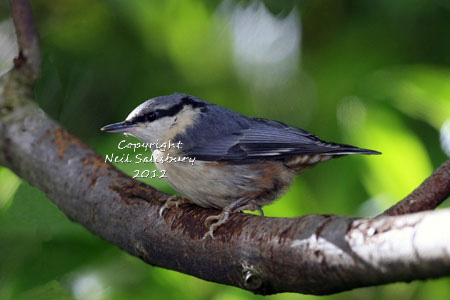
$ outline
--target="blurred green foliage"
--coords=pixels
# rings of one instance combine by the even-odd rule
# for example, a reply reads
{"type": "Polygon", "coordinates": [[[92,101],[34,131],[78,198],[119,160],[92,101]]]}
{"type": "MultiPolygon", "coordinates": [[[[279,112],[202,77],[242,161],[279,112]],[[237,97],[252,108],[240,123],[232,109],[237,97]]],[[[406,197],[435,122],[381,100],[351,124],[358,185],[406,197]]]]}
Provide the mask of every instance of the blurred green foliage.
{"type": "MultiPolygon", "coordinates": [[[[40,35],[43,55],[42,74],[35,90],[38,103],[51,116],[103,154],[118,153],[117,145],[124,137],[100,133],[99,128],[106,124],[123,120],[130,111],[145,99],[175,92],[184,92],[249,115],[276,119],[312,132],[327,140],[352,144],[381,151],[384,155],[376,157],[349,157],[328,162],[302,174],[283,198],[265,209],[266,215],[290,217],[313,213],[353,215],[375,215],[405,196],[447,158],[440,143],[440,129],[450,116],[450,4],[449,0],[383,1],[311,1],[264,1],[272,17],[283,19],[293,10],[298,15],[301,43],[294,74],[284,81],[271,84],[263,90],[238,74],[232,38],[241,28],[233,28],[233,9],[255,5],[255,1],[172,0],[168,1],[72,0],[60,1],[36,0],[32,4],[40,35]]],[[[238,289],[214,284],[171,271],[150,267],[94,236],[80,226],[71,222],[39,191],[23,182],[4,167],[0,173],[0,299],[150,299],[154,298],[219,299],[251,299],[262,298],[238,289]]],[[[444,278],[425,282],[403,283],[357,290],[325,297],[329,299],[450,299],[450,279],[444,278]]],[[[314,299],[318,297],[293,294],[283,294],[268,297],[272,299],[314,299]]],[[[145,179],[147,183],[167,192],[173,192],[163,180],[145,179]]],[[[8,6],[5,0],[0,2],[0,18],[8,18],[8,6]]],[[[135,165],[115,164],[132,176],[135,165]]],[[[269,79],[273,74],[269,70],[263,74],[269,79]]]]}

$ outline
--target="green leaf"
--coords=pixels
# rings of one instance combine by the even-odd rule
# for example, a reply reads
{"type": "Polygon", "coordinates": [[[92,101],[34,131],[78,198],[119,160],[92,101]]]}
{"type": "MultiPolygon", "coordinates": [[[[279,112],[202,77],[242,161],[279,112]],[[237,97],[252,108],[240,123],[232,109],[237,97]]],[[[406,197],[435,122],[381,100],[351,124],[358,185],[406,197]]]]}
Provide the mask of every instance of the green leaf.
{"type": "Polygon", "coordinates": [[[14,298],[14,300],[74,300],[65,289],[61,287],[58,281],[54,280],[43,285],[36,287],[21,294],[14,298]]]}
{"type": "Polygon", "coordinates": [[[0,186],[0,212],[5,212],[9,207],[12,201],[13,197],[17,190],[21,182],[20,178],[18,177],[11,171],[9,169],[0,167],[0,182],[2,183],[0,186]]]}
{"type": "Polygon", "coordinates": [[[364,183],[371,196],[375,196],[384,195],[388,197],[376,197],[384,200],[383,206],[389,206],[400,200],[415,189],[424,179],[432,173],[432,166],[427,152],[424,146],[418,137],[403,123],[401,118],[390,110],[380,107],[370,106],[366,111],[366,118],[364,123],[359,126],[347,128],[347,130],[355,144],[359,145],[363,147],[380,151],[382,155],[376,157],[372,156],[365,156],[364,159],[367,165],[367,169],[364,175],[364,183]]]}
{"type": "Polygon", "coordinates": [[[387,102],[393,105],[402,112],[414,118],[425,121],[438,130],[439,130],[446,119],[450,118],[450,70],[424,65],[416,65],[406,67],[384,70],[376,72],[366,80],[364,84],[364,92],[368,97],[387,102]]]}

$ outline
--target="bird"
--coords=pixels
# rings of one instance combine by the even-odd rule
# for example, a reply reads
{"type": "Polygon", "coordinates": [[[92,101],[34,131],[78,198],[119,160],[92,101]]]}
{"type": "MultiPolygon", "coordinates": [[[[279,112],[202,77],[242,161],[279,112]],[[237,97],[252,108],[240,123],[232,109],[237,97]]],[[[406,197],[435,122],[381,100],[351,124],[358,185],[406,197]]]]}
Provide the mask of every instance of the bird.
{"type": "Polygon", "coordinates": [[[382,154],[377,151],[331,142],[326,142],[305,130],[290,126],[278,121],[261,118],[250,117],[221,106],[202,100],[194,96],[182,93],[176,93],[171,95],[154,97],[137,106],[122,122],[106,125],[100,129],[105,132],[121,133],[135,137],[145,143],[151,144],[152,154],[157,158],[162,158],[166,155],[195,158],[193,165],[184,160],[169,164],[156,163],[157,170],[165,170],[167,183],[182,196],[171,196],[160,209],[161,215],[168,209],[187,203],[191,203],[206,208],[220,209],[220,214],[210,216],[204,221],[208,230],[204,236],[213,238],[217,228],[228,222],[231,214],[245,210],[256,211],[263,215],[262,207],[271,203],[285,193],[297,174],[303,170],[330,159],[352,154],[382,154]],[[154,146],[158,143],[179,143],[180,147],[172,147],[164,152],[154,146]]]}

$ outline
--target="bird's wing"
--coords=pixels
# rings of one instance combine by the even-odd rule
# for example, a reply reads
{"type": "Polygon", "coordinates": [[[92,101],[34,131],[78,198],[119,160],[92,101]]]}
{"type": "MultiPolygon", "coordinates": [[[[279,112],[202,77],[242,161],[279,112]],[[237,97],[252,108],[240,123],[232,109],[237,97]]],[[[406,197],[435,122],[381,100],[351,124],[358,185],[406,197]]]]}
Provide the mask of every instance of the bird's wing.
{"type": "Polygon", "coordinates": [[[189,155],[199,160],[213,161],[228,161],[236,163],[245,163],[249,161],[266,158],[277,159],[301,155],[321,153],[337,154],[348,154],[355,153],[374,154],[377,152],[347,145],[323,142],[315,136],[303,130],[288,126],[279,122],[263,119],[252,119],[251,125],[248,128],[236,130],[227,134],[209,139],[194,146],[187,151],[189,155]]]}

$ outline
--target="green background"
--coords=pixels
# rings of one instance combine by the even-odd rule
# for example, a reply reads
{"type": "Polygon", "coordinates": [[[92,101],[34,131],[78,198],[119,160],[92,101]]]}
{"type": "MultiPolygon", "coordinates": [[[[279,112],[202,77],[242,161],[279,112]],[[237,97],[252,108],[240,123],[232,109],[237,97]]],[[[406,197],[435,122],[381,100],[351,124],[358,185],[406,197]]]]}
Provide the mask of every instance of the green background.
{"type": "MultiPolygon", "coordinates": [[[[51,116],[102,154],[118,153],[117,144],[124,137],[100,132],[100,126],[123,120],[133,108],[148,98],[179,92],[184,92],[248,115],[275,119],[310,131],[325,140],[351,144],[384,152],[382,156],[353,156],[327,162],[298,176],[288,193],[274,204],[263,209],[268,216],[297,216],[314,213],[372,217],[411,192],[447,158],[442,144],[450,145],[450,2],[445,0],[381,1],[264,1],[264,6],[252,1],[209,1],[67,0],[63,1],[35,0],[32,4],[41,40],[43,60],[41,77],[35,88],[37,103],[51,116]],[[285,38],[272,43],[268,50],[262,46],[252,48],[251,43],[270,35],[274,29],[285,30],[285,38]],[[232,39],[240,34],[244,50],[254,55],[246,60],[235,51],[239,41],[232,39]],[[293,45],[285,60],[272,59],[293,45]],[[259,54],[263,59],[253,60],[259,54]]],[[[155,299],[163,297],[193,299],[254,299],[262,297],[234,288],[207,282],[175,272],[149,266],[93,235],[77,224],[70,222],[41,192],[22,181],[6,168],[0,168],[0,299],[155,299]]],[[[450,299],[450,277],[422,282],[402,283],[361,289],[320,298],[327,299],[450,299]]],[[[267,299],[315,299],[319,297],[297,294],[278,294],[267,299]]],[[[163,180],[145,179],[147,183],[167,192],[172,192],[163,180]]],[[[7,19],[9,14],[7,1],[0,0],[0,19],[7,19]]],[[[132,176],[135,165],[115,164],[132,176]]]]}

